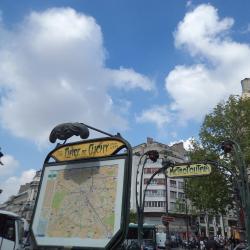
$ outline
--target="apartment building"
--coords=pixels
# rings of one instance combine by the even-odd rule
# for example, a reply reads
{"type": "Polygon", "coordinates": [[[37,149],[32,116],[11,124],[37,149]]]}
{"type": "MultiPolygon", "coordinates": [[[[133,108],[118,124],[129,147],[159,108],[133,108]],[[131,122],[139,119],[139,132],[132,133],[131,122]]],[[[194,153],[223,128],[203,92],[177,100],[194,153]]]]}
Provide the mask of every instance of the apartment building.
{"type": "MultiPolygon", "coordinates": [[[[144,211],[144,222],[149,224],[162,225],[161,216],[166,214],[166,208],[168,211],[169,215],[175,217],[175,221],[170,224],[170,230],[173,232],[186,232],[186,201],[184,191],[184,187],[185,183],[183,178],[178,178],[172,179],[167,177],[167,184],[165,174],[159,172],[151,182],[147,189],[145,196],[144,211]]],[[[187,161],[187,153],[184,148],[182,143],[178,143],[174,145],[170,146],[155,141],[151,138],[147,138],[147,142],[134,147],[133,148],[132,184],[131,191],[131,210],[136,212],[136,182],[138,184],[142,175],[142,189],[144,190],[148,181],[152,174],[162,167],[162,162],[164,157],[176,163],[182,163],[187,161]],[[139,168],[138,164],[142,155],[146,152],[152,150],[157,150],[159,153],[159,159],[154,163],[150,160],[147,161],[142,172],[143,158],[139,168]],[[138,179],[136,179],[137,168],[139,169],[138,179]]],[[[191,203],[187,201],[189,205],[191,203]]]]}
{"type": "MultiPolygon", "coordinates": [[[[168,211],[168,215],[175,218],[174,221],[169,224],[170,232],[173,233],[177,233],[182,237],[186,238],[187,228],[187,224],[190,236],[198,232],[199,234],[212,235],[220,234],[230,236],[233,227],[237,225],[237,214],[232,210],[225,216],[217,215],[219,216],[200,215],[196,213],[195,209],[185,195],[185,179],[181,178],[167,178],[167,184],[166,181],[166,176],[162,173],[155,176],[148,187],[145,195],[144,222],[148,224],[152,224],[162,228],[161,216],[166,214],[168,211]]],[[[149,179],[158,169],[162,167],[162,159],[167,156],[168,159],[176,163],[183,163],[188,161],[187,153],[183,146],[183,143],[178,143],[171,146],[154,141],[152,138],[147,138],[146,142],[134,147],[133,148],[133,157],[131,197],[131,210],[136,212],[136,184],[139,190],[140,179],[142,175],[142,189],[144,190],[149,179]],[[154,163],[150,160],[147,161],[142,172],[143,158],[138,169],[138,165],[141,157],[145,152],[156,149],[159,153],[159,159],[154,163]],[[136,182],[136,176],[137,169],[140,171],[136,182]]]]}
{"type": "Polygon", "coordinates": [[[0,209],[13,212],[19,215],[24,218],[30,223],[34,207],[39,185],[41,174],[41,170],[37,171],[31,182],[20,186],[19,190],[17,194],[10,197],[7,201],[2,204],[0,204],[0,209]]]}

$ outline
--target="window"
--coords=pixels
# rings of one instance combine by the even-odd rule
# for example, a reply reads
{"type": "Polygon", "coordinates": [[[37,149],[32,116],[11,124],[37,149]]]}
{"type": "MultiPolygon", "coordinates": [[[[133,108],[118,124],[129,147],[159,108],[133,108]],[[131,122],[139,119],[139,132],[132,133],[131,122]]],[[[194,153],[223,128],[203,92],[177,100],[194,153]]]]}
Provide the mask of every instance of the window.
{"type": "Polygon", "coordinates": [[[185,199],[185,194],[181,192],[178,192],[178,198],[183,199],[185,199]]]}
{"type": "Polygon", "coordinates": [[[170,180],[170,185],[171,187],[175,187],[176,189],[176,181],[174,180],[170,180]]]}
{"type": "Polygon", "coordinates": [[[183,181],[179,181],[178,184],[178,188],[180,189],[184,189],[184,182],[183,181]]]}
{"type": "Polygon", "coordinates": [[[170,198],[172,199],[176,199],[177,197],[177,192],[173,191],[170,191],[170,198]]]}
{"type": "Polygon", "coordinates": [[[1,225],[0,230],[0,236],[2,236],[2,237],[11,241],[15,241],[15,220],[8,218],[3,216],[3,218],[1,215],[0,222],[1,222],[0,225],[1,225]]]}
{"type": "Polygon", "coordinates": [[[165,185],[165,179],[157,179],[157,183],[160,185],[165,185]]]}
{"type": "Polygon", "coordinates": [[[152,174],[156,172],[159,168],[145,168],[144,171],[145,174],[152,174]]]}
{"type": "Polygon", "coordinates": [[[206,216],[202,215],[200,217],[200,223],[205,223],[205,217],[206,216]]]}
{"type": "Polygon", "coordinates": [[[170,210],[174,211],[175,209],[176,211],[176,203],[174,202],[170,202],[170,210]]]}
{"type": "Polygon", "coordinates": [[[180,212],[184,212],[186,209],[186,204],[184,203],[179,203],[178,206],[179,206],[179,210],[180,212]]]}
{"type": "Polygon", "coordinates": [[[164,197],[166,193],[165,190],[161,190],[161,189],[156,190],[150,189],[152,190],[147,190],[146,192],[146,196],[151,197],[164,197]]]}
{"type": "MultiPolygon", "coordinates": [[[[165,179],[163,178],[160,178],[156,179],[152,179],[149,185],[165,185],[165,179]]],[[[145,186],[146,185],[149,179],[150,178],[145,178],[144,181],[145,186]]]]}

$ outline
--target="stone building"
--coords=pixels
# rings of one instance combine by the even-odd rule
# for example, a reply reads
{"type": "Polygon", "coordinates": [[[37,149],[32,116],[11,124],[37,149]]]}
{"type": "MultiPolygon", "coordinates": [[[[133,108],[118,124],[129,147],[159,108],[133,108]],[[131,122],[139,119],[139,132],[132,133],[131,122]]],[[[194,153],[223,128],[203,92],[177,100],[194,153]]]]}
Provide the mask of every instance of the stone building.
{"type": "Polygon", "coordinates": [[[37,195],[41,174],[41,170],[37,171],[31,182],[20,186],[19,190],[17,195],[14,195],[9,198],[6,202],[0,205],[0,209],[10,211],[15,213],[26,219],[29,223],[30,222],[34,207],[35,201],[37,195]]]}
{"type": "Polygon", "coordinates": [[[250,78],[246,78],[241,81],[242,89],[242,98],[250,98],[250,78]]]}
{"type": "MultiPolygon", "coordinates": [[[[147,189],[145,197],[144,222],[148,224],[153,224],[161,227],[162,223],[161,220],[161,216],[166,214],[166,209],[168,209],[169,216],[173,216],[175,218],[174,222],[170,223],[170,231],[186,234],[186,225],[187,221],[186,208],[186,201],[184,191],[184,180],[181,178],[167,178],[167,186],[166,183],[166,179],[164,174],[160,173],[153,179],[147,189]]],[[[142,186],[144,191],[147,181],[155,171],[162,167],[162,159],[168,154],[168,159],[176,163],[182,163],[187,161],[187,153],[184,148],[182,143],[175,144],[171,146],[154,141],[152,138],[147,138],[147,142],[133,147],[133,162],[131,182],[132,183],[131,192],[131,210],[135,212],[136,210],[136,174],[139,161],[142,155],[146,152],[152,150],[157,150],[160,156],[156,163],[154,163],[148,159],[143,171],[142,186]]],[[[140,166],[137,183],[140,179],[142,171],[140,166]]],[[[189,206],[191,204],[187,201],[189,206]]]]}
{"type": "MultiPolygon", "coordinates": [[[[194,235],[197,233],[201,234],[202,232],[207,235],[215,235],[219,233],[225,236],[225,233],[230,236],[231,226],[237,225],[237,217],[234,211],[230,211],[226,216],[212,216],[200,214],[197,214],[197,212],[185,195],[184,191],[185,185],[185,179],[181,178],[167,178],[167,186],[166,183],[165,175],[161,173],[155,176],[148,187],[145,197],[144,222],[148,224],[152,224],[165,229],[162,225],[161,217],[166,214],[166,210],[168,210],[168,215],[174,217],[174,221],[169,224],[170,232],[174,234],[179,234],[182,238],[186,238],[188,227],[189,236],[194,235]]],[[[142,182],[143,191],[145,189],[147,181],[155,171],[162,167],[162,159],[168,154],[168,159],[176,163],[183,163],[188,161],[187,152],[184,148],[182,143],[178,143],[171,146],[154,141],[152,138],[147,138],[147,142],[133,147],[133,161],[131,183],[131,210],[136,213],[136,185],[140,184],[141,170],[140,166],[137,182],[136,181],[136,174],[140,157],[146,152],[152,150],[157,150],[160,155],[159,159],[154,164],[152,161],[148,160],[144,168],[142,182]]]]}

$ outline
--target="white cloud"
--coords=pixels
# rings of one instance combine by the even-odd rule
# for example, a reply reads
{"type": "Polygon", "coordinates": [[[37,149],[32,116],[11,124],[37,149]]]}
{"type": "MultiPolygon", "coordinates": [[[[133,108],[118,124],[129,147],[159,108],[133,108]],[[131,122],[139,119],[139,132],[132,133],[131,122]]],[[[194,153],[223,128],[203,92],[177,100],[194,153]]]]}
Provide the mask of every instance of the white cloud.
{"type": "Polygon", "coordinates": [[[137,122],[146,122],[155,123],[160,130],[164,125],[166,125],[171,119],[171,115],[168,110],[168,107],[166,106],[154,106],[151,108],[143,111],[142,114],[137,116],[136,119],[137,122]]]}
{"type": "Polygon", "coordinates": [[[181,142],[183,143],[183,146],[186,151],[190,151],[188,150],[193,149],[192,145],[192,141],[194,141],[194,139],[195,138],[191,137],[185,140],[174,141],[169,143],[170,147],[171,146],[175,144],[177,144],[181,142]]]}
{"type": "Polygon", "coordinates": [[[246,77],[249,77],[250,61],[250,49],[249,44],[236,42],[230,37],[230,33],[234,20],[231,18],[226,18],[220,19],[217,9],[208,4],[202,4],[186,14],[183,20],[179,24],[177,29],[174,35],[176,47],[187,51],[197,63],[192,65],[178,65],[167,75],[165,87],[167,91],[173,99],[171,106],[173,111],[178,112],[180,120],[186,120],[194,119],[200,121],[206,113],[210,111],[219,101],[226,98],[231,94],[241,94],[241,88],[240,81],[246,77]]]}
{"type": "MultiPolygon", "coordinates": [[[[174,69],[168,73],[165,79],[165,88],[172,100],[170,104],[162,106],[151,107],[147,110],[144,110],[142,114],[137,117],[137,121],[144,122],[154,122],[158,128],[162,128],[163,125],[170,124],[186,125],[188,121],[196,121],[200,122],[207,113],[212,111],[213,107],[221,101],[226,99],[230,94],[241,94],[241,88],[240,81],[245,78],[250,76],[250,48],[249,44],[236,42],[229,36],[234,23],[234,19],[228,17],[221,19],[218,14],[218,10],[209,4],[202,4],[188,12],[179,24],[174,34],[174,41],[177,49],[181,49],[189,54],[193,60],[193,63],[189,65],[176,65],[174,69]]],[[[189,10],[192,6],[191,2],[187,6],[189,10]]]]}
{"type": "Polygon", "coordinates": [[[142,90],[149,91],[153,89],[154,83],[147,77],[136,72],[132,69],[110,69],[105,66],[106,51],[103,45],[103,39],[101,29],[93,18],[77,12],[70,8],[56,8],[41,12],[33,12],[18,26],[12,30],[4,30],[4,25],[0,25],[0,87],[4,89],[4,95],[1,99],[0,113],[2,126],[9,130],[16,136],[33,140],[39,143],[47,142],[49,132],[57,123],[72,121],[77,121],[100,127],[105,130],[114,128],[125,129],[128,125],[127,121],[114,109],[115,104],[108,91],[112,87],[123,89],[141,88],[142,90]]]}
{"type": "Polygon", "coordinates": [[[19,176],[14,176],[10,177],[3,182],[1,182],[1,188],[3,191],[1,195],[0,196],[0,201],[1,203],[5,201],[12,195],[16,195],[20,187],[20,185],[22,185],[31,181],[32,181],[36,171],[34,169],[30,169],[25,171],[19,176]]]}
{"type": "Polygon", "coordinates": [[[0,165],[0,175],[1,177],[9,175],[15,172],[17,169],[19,165],[19,162],[11,155],[5,155],[1,158],[1,162],[5,165],[0,165]]]}

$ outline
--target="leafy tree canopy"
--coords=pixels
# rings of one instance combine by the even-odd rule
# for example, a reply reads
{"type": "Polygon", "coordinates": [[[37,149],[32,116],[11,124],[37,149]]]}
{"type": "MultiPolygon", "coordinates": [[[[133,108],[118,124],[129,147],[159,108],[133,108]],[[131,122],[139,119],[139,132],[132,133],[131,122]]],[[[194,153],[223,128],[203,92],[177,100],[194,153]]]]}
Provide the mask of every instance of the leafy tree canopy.
{"type": "Polygon", "coordinates": [[[231,139],[236,141],[240,146],[245,156],[247,162],[250,162],[250,103],[250,99],[243,99],[238,96],[230,96],[226,102],[222,102],[217,105],[214,109],[212,113],[206,115],[203,123],[201,127],[199,135],[201,143],[203,147],[212,151],[219,154],[220,147],[221,143],[227,139],[231,139]]]}
{"type": "MultiPolygon", "coordinates": [[[[227,210],[228,206],[232,206],[233,204],[232,190],[231,183],[228,179],[229,177],[219,169],[213,166],[211,174],[208,176],[190,178],[187,182],[187,191],[186,189],[187,196],[192,202],[193,206],[201,212],[213,214],[225,214],[227,210]]],[[[216,154],[201,147],[197,142],[193,142],[193,149],[190,153],[190,157],[192,161],[197,162],[204,161],[204,159],[209,160],[216,160],[217,158],[216,154]]]]}
{"type": "MultiPolygon", "coordinates": [[[[221,143],[227,139],[231,139],[237,142],[240,146],[243,152],[245,159],[248,164],[250,163],[250,99],[243,99],[238,96],[230,96],[226,102],[219,103],[210,114],[206,115],[199,133],[200,143],[193,142],[193,150],[190,151],[190,157],[191,161],[202,161],[206,159],[220,161],[221,152],[221,143]]],[[[187,187],[187,194],[197,208],[201,211],[205,211],[212,213],[225,213],[229,205],[232,205],[233,196],[232,195],[232,179],[229,172],[222,168],[213,167],[211,175],[206,177],[194,178],[189,179],[187,187]]],[[[230,164],[226,161],[223,163],[230,168],[230,164]]]]}

